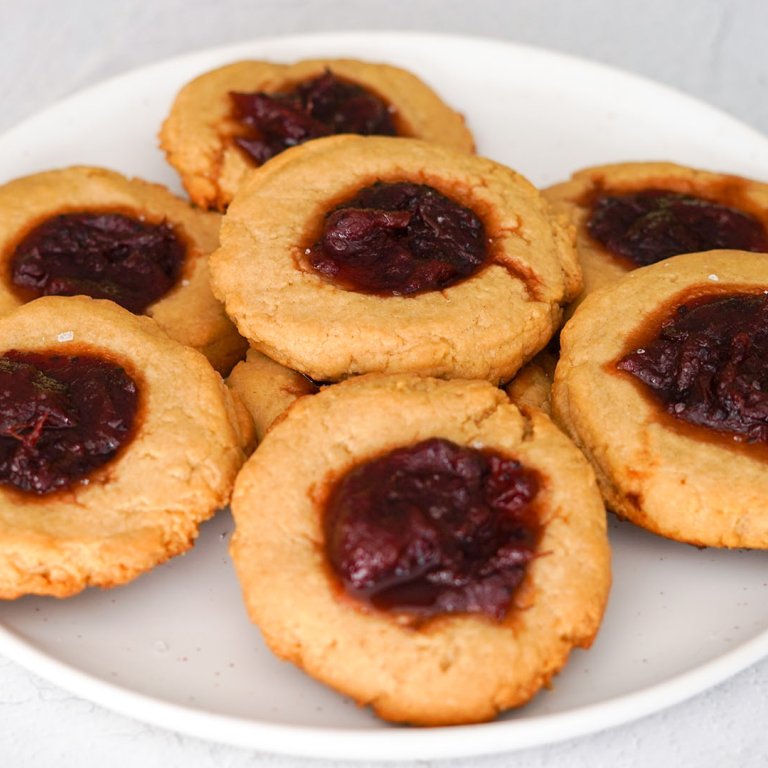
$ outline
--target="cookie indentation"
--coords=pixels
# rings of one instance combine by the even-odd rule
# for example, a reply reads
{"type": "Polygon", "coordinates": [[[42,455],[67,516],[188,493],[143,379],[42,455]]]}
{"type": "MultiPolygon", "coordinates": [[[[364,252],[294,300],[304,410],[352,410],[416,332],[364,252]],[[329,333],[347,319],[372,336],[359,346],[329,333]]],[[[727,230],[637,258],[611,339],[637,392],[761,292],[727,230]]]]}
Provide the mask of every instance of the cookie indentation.
{"type": "Polygon", "coordinates": [[[343,287],[363,292],[387,295],[411,295],[448,287],[477,272],[488,258],[487,239],[482,221],[471,209],[457,203],[428,185],[405,182],[387,183],[379,182],[361,190],[351,199],[334,209],[326,218],[320,238],[308,251],[308,261],[313,268],[343,287]]]}
{"type": "Polygon", "coordinates": [[[472,449],[437,437],[392,452],[351,469],[331,491],[326,513],[327,550],[333,569],[348,592],[380,609],[404,611],[423,617],[459,612],[480,613],[502,620],[535,552],[540,530],[534,504],[539,487],[538,475],[518,462],[493,451],[472,449]]]}
{"type": "Polygon", "coordinates": [[[15,287],[36,297],[46,295],[81,295],[112,300],[138,315],[170,291],[178,281],[186,257],[186,246],[167,222],[151,223],[122,213],[110,212],[79,212],[61,214],[47,219],[27,233],[14,249],[10,265],[12,282],[15,287]]]}
{"type": "Polygon", "coordinates": [[[91,354],[65,355],[43,352],[25,352],[10,350],[0,357],[0,483],[39,495],[70,487],[88,477],[91,472],[109,462],[130,438],[137,411],[139,394],[137,384],[120,365],[91,354]]]}
{"type": "Polygon", "coordinates": [[[340,80],[329,69],[323,75],[298,84],[293,90],[269,94],[264,92],[248,93],[230,92],[235,118],[246,128],[246,134],[235,138],[234,143],[259,165],[286,149],[313,139],[336,134],[383,135],[393,136],[397,134],[390,106],[369,90],[357,84],[340,80]]]}
{"type": "Polygon", "coordinates": [[[618,368],[631,374],[644,383],[674,418],[736,436],[747,442],[768,443],[768,294],[719,294],[689,300],[678,305],[671,316],[664,320],[655,338],[626,355],[617,364],[618,368]]]}
{"type": "Polygon", "coordinates": [[[768,253],[768,234],[762,223],[747,213],[732,207],[691,195],[664,190],[644,190],[632,193],[600,195],[594,202],[587,226],[589,234],[615,255],[629,261],[633,267],[646,266],[676,255],[718,249],[729,249],[768,253]]]}

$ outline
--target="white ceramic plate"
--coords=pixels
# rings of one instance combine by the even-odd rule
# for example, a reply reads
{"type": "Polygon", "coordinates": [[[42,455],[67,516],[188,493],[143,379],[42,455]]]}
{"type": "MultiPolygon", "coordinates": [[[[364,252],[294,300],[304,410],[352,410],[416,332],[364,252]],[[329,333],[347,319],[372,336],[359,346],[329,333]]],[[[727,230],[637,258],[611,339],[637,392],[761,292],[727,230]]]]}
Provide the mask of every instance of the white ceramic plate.
{"type": "MultiPolygon", "coordinates": [[[[604,625],[591,651],[577,651],[551,688],[528,705],[489,724],[441,729],[392,728],[271,655],[246,617],[227,552],[232,520],[224,513],[205,525],[195,550],[122,588],[106,592],[91,591],[66,601],[30,598],[0,605],[0,651],[73,692],[136,718],[200,737],[279,753],[353,759],[408,759],[454,757],[503,751],[548,743],[625,722],[684,699],[742,669],[768,652],[768,589],[762,552],[700,550],[658,539],[627,524],[611,523],[615,578],[604,625]]],[[[556,54],[485,40],[420,35],[351,33],[266,40],[182,57],[125,75],[61,102],[0,138],[1,179],[74,163],[98,164],[181,188],[156,146],[156,132],[178,88],[194,76],[217,65],[247,57],[288,61],[315,56],[346,56],[397,63],[419,74],[466,116],[481,153],[511,165],[544,186],[586,165],[629,159],[671,159],[688,164],[768,179],[768,140],[708,106],[634,76],[556,54]]]]}

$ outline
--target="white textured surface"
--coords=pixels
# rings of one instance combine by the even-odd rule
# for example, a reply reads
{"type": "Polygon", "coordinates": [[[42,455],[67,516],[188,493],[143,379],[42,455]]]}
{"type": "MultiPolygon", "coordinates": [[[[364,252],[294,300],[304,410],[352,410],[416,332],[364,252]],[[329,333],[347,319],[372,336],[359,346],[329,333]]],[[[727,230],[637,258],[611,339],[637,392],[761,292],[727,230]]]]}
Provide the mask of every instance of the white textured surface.
{"type": "MultiPolygon", "coordinates": [[[[114,3],[97,0],[28,0],[24,3],[0,0],[0,56],[3,102],[0,131],[57,99],[108,76],[182,52],[259,36],[338,29],[413,29],[489,36],[561,50],[608,63],[663,81],[724,109],[762,131],[768,133],[768,48],[765,44],[768,6],[763,0],[676,0],[462,0],[390,0],[385,3],[282,0],[277,2],[168,0],[114,3]]],[[[335,764],[270,756],[198,741],[122,718],[53,686],[0,658],[0,761],[6,766],[176,766],[226,766],[327,767],[335,764]]],[[[684,704],[627,726],[546,748],[441,766],[476,765],[481,768],[596,765],[763,766],[768,759],[768,706],[764,692],[768,683],[768,662],[764,662],[684,704]]]]}

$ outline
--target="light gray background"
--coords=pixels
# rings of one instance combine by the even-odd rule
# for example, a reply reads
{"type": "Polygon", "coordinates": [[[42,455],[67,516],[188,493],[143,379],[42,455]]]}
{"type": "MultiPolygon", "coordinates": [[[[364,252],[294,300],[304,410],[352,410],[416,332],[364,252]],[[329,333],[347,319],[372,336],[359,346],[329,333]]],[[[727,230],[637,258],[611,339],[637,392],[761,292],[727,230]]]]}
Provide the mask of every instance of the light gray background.
{"type": "MultiPolygon", "coordinates": [[[[256,2],[243,0],[161,0],[117,3],[104,0],[0,0],[0,132],[59,98],[112,75],[180,53],[246,39],[281,34],[352,29],[403,29],[487,36],[559,50],[618,66],[666,83],[717,106],[768,134],[768,2],[764,0],[385,0],[286,0],[256,2]]],[[[277,768],[329,768],[336,763],[283,758],[204,742],[140,724],[66,693],[0,657],[0,765],[10,766],[113,766],[231,768],[270,766],[277,768]]],[[[482,768],[556,766],[569,767],[671,765],[710,768],[764,766],[768,761],[768,660],[688,702],[632,724],[546,748],[476,760],[440,762],[441,768],[473,765],[482,768]]]]}

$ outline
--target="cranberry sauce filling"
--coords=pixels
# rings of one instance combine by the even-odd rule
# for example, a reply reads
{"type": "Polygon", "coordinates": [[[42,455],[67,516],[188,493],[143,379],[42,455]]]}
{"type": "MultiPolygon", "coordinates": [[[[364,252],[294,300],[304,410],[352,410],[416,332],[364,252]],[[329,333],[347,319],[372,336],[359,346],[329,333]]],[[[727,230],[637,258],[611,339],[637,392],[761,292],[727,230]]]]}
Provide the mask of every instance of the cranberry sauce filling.
{"type": "Polygon", "coordinates": [[[409,612],[422,617],[458,612],[482,613],[501,621],[536,549],[540,528],[532,504],[538,490],[537,473],[497,454],[460,446],[443,439],[431,439],[353,468],[333,489],[326,512],[326,539],[330,563],[348,593],[379,608],[409,612]]]}
{"type": "Polygon", "coordinates": [[[353,198],[327,214],[320,239],[308,250],[308,261],[313,268],[343,287],[362,292],[386,295],[407,295],[446,288],[473,274],[484,264],[488,256],[487,240],[483,223],[472,210],[458,204],[429,186],[406,182],[394,183],[378,183],[363,189],[353,198]]]}
{"type": "Polygon", "coordinates": [[[11,260],[11,280],[16,287],[31,291],[36,295],[87,295],[94,298],[109,299],[138,314],[167,293],[175,284],[181,272],[186,249],[169,224],[150,224],[120,213],[91,213],[83,212],[58,215],[47,220],[27,234],[17,246],[11,260]]]}
{"type": "Polygon", "coordinates": [[[675,255],[717,249],[731,249],[758,252],[768,252],[768,233],[760,222],[748,214],[733,208],[693,196],[662,190],[647,190],[628,194],[602,195],[595,201],[587,226],[589,234],[615,255],[627,259],[636,267],[652,264],[675,255]]]}
{"type": "Polygon", "coordinates": [[[359,85],[340,80],[327,70],[322,76],[300,84],[290,92],[267,94],[262,92],[252,93],[230,93],[235,118],[246,128],[246,135],[234,138],[235,143],[259,164],[288,148],[310,140],[334,134],[382,135],[395,136],[396,132],[391,109],[385,102],[359,85]]]}
{"type": "Polygon", "coordinates": [[[719,295],[692,300],[677,307],[673,315],[664,321],[656,338],[626,356],[617,364],[618,368],[631,374],[647,385],[671,415],[684,421],[734,435],[747,442],[768,443],[768,294],[719,295]]]}
{"type": "Polygon", "coordinates": [[[129,438],[137,409],[138,396],[136,384],[120,365],[89,355],[68,356],[50,353],[31,353],[12,350],[0,358],[0,483],[40,495],[70,487],[110,460],[129,438]]]}

